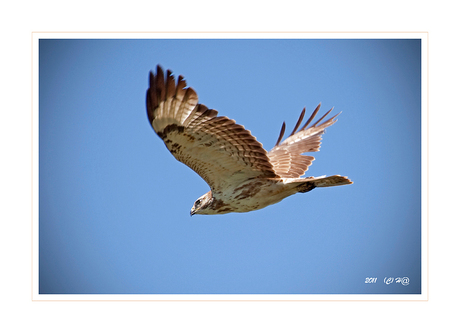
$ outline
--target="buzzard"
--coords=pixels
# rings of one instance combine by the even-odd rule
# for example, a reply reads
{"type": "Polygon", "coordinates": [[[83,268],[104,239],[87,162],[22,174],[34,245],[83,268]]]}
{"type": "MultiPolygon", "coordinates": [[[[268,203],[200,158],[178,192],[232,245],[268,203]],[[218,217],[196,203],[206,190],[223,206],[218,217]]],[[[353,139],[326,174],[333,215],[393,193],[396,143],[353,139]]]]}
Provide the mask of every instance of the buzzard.
{"type": "Polygon", "coordinates": [[[218,112],[198,103],[198,96],[192,87],[187,88],[185,79],[180,75],[176,83],[171,71],[167,70],[166,77],[162,68],[158,64],[156,74],[150,72],[147,94],[147,114],[151,126],[175,158],[188,166],[202,177],[209,186],[211,190],[196,200],[191,210],[190,215],[199,214],[210,215],[234,212],[247,212],[264,208],[298,192],[303,193],[308,192],[317,187],[326,187],[353,184],[348,178],[341,175],[301,178],[315,158],[301,154],[319,150],[322,135],[327,127],[335,123],[338,114],[321,123],[332,109],[311,125],[310,124],[318,112],[321,104],[317,107],[304,125],[300,127],[305,114],[304,108],[291,134],[282,142],[286,124],[283,123],[279,137],[274,147],[268,153],[250,132],[233,120],[223,116],[217,116],[218,112]]]}

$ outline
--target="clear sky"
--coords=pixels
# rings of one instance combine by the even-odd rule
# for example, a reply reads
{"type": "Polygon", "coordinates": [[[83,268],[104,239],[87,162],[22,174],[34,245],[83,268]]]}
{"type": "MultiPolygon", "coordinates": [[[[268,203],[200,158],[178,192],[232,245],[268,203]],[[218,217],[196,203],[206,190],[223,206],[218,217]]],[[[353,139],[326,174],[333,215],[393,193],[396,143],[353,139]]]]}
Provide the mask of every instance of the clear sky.
{"type": "Polygon", "coordinates": [[[154,294],[345,294],[421,293],[421,45],[420,40],[146,40],[44,40],[39,45],[39,293],[154,294]],[[289,134],[304,106],[311,113],[320,101],[322,113],[333,107],[336,112],[342,111],[337,123],[326,130],[320,151],[312,154],[316,159],[305,176],[344,175],[355,181],[353,185],[319,189],[290,197],[279,203],[255,212],[214,216],[188,215],[193,202],[208,190],[207,184],[188,167],[176,161],[150,127],[146,115],[145,98],[149,72],[158,64],[182,75],[198,94],[200,102],[243,125],[269,150],[276,142],[282,122],[286,121],[289,134]],[[382,281],[388,277],[409,277],[410,284],[394,283],[387,285],[382,281]],[[367,277],[377,277],[377,283],[364,283],[367,277]]]}

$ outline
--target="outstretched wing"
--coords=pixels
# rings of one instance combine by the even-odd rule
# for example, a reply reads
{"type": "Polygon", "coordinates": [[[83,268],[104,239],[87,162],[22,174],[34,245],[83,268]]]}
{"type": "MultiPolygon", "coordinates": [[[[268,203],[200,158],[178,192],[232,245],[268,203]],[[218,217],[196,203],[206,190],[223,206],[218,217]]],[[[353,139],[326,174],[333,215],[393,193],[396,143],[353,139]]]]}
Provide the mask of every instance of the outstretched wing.
{"type": "Polygon", "coordinates": [[[321,143],[321,136],[325,131],[326,128],[334,124],[337,120],[336,118],[340,113],[327,120],[320,124],[320,123],[332,110],[330,110],[310,127],[307,127],[312,121],[318,112],[321,104],[319,104],[303,127],[298,132],[297,130],[300,126],[305,114],[305,108],[303,109],[296,125],[290,136],[280,143],[284,134],[285,128],[285,122],[282,126],[280,135],[276,144],[270,151],[268,155],[273,166],[275,173],[281,177],[292,178],[297,178],[303,175],[308,169],[315,157],[302,155],[302,153],[318,151],[321,143]]]}
{"type": "Polygon", "coordinates": [[[175,158],[188,166],[200,175],[214,191],[220,191],[243,180],[256,177],[263,177],[274,178],[278,177],[275,173],[265,150],[262,146],[250,132],[227,117],[217,116],[218,112],[198,103],[198,96],[192,88],[186,88],[186,83],[183,77],[179,76],[176,85],[173,74],[168,70],[165,78],[162,67],[157,66],[157,74],[150,72],[150,86],[147,92],[147,111],[149,122],[155,131],[175,158]]]}

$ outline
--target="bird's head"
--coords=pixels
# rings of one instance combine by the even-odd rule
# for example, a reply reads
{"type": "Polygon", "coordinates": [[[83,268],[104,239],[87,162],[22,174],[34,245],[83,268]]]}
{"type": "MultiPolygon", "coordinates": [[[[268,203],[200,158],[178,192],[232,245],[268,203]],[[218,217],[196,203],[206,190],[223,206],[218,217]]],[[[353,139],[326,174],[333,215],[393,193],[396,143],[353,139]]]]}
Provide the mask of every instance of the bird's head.
{"type": "Polygon", "coordinates": [[[208,215],[217,214],[211,206],[213,199],[211,191],[209,191],[209,192],[203,195],[195,201],[195,202],[190,212],[191,217],[192,216],[196,214],[208,215]]]}

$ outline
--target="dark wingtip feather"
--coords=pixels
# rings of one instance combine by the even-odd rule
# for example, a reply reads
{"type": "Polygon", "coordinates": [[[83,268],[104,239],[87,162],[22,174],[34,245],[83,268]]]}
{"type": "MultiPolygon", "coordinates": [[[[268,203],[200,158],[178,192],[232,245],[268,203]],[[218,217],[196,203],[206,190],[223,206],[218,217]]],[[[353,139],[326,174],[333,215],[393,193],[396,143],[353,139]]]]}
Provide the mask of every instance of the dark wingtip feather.
{"type": "Polygon", "coordinates": [[[311,126],[314,127],[322,121],[333,109],[332,107],[328,112],[327,112],[316,122],[311,126]]]}
{"type": "Polygon", "coordinates": [[[153,72],[151,70],[149,73],[149,87],[152,88],[153,88],[154,84],[155,76],[153,72]]]}
{"type": "Polygon", "coordinates": [[[333,120],[335,124],[336,119],[335,118],[339,116],[342,112],[341,110],[340,112],[328,119],[329,120],[324,121],[324,123],[327,123],[333,120]]]}
{"type": "Polygon", "coordinates": [[[158,105],[158,100],[157,96],[155,92],[155,77],[154,73],[150,70],[149,77],[149,88],[147,91],[147,113],[150,124],[152,123],[154,117],[153,112],[153,111],[158,105]]]}
{"type": "Polygon", "coordinates": [[[177,82],[176,93],[181,91],[181,90],[185,89],[186,85],[186,82],[183,76],[179,74],[177,82]]]}
{"type": "MultiPolygon", "coordinates": [[[[150,70],[149,77],[149,88],[147,91],[147,113],[150,123],[152,123],[154,116],[153,112],[158,106],[161,100],[163,100],[165,96],[165,79],[163,70],[161,66],[157,64],[156,69],[156,75],[150,70]]],[[[168,75],[171,73],[168,69],[168,75]]]]}
{"type": "Polygon", "coordinates": [[[275,145],[276,146],[278,146],[282,139],[284,135],[286,124],[285,126],[285,122],[283,122],[279,137],[275,145]]]}
{"type": "Polygon", "coordinates": [[[165,99],[165,79],[164,72],[161,66],[159,65],[157,65],[157,71],[155,83],[155,93],[159,95],[158,98],[159,96],[160,101],[165,99]]]}
{"type": "Polygon", "coordinates": [[[318,112],[321,106],[321,103],[319,103],[317,107],[316,107],[314,111],[305,124],[301,129],[301,131],[305,129],[311,122],[314,118],[318,112]]]}
{"type": "Polygon", "coordinates": [[[153,111],[151,95],[150,94],[150,90],[148,90],[146,96],[147,112],[148,120],[149,118],[149,123],[151,124],[153,120],[153,111]]]}
{"type": "Polygon", "coordinates": [[[297,130],[299,127],[300,126],[305,114],[306,108],[304,107],[296,124],[294,128],[294,129],[290,135],[290,136],[294,135],[297,130]]]}
{"type": "Polygon", "coordinates": [[[161,66],[162,65],[157,64],[156,68],[157,72],[157,76],[160,72],[163,74],[163,70],[161,66]]]}
{"type": "Polygon", "coordinates": [[[171,70],[168,69],[167,71],[166,78],[166,98],[170,98],[173,97],[176,91],[176,87],[174,79],[174,75],[173,75],[171,70]]]}

